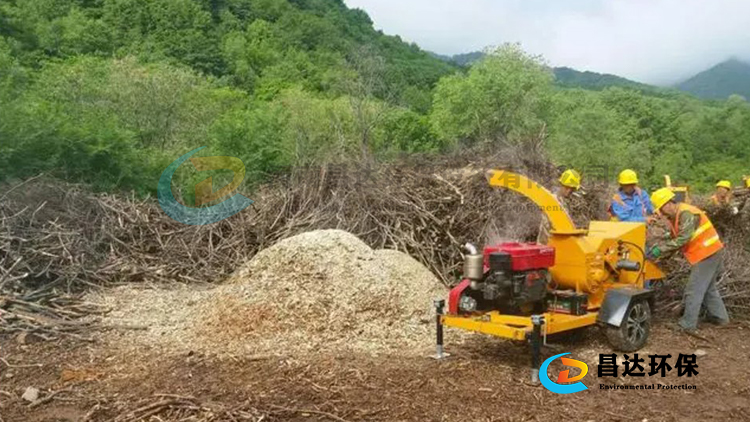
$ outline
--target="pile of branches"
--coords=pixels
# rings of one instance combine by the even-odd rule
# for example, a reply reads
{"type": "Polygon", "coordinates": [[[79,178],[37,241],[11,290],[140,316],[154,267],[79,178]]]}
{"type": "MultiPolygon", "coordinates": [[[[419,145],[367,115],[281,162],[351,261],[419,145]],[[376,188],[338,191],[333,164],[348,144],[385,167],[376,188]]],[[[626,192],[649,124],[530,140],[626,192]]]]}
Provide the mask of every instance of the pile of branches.
{"type": "Polygon", "coordinates": [[[63,336],[84,338],[83,334],[105,309],[83,301],[81,295],[87,289],[127,282],[180,280],[186,282],[213,281],[226,275],[260,246],[251,229],[241,228],[237,219],[212,226],[186,226],[172,220],[163,213],[154,201],[95,194],[83,187],[44,177],[36,177],[1,189],[0,202],[0,332],[8,332],[48,339],[63,336]]]}
{"type": "Polygon", "coordinates": [[[510,191],[493,189],[488,184],[486,169],[498,168],[517,172],[551,186],[559,173],[537,149],[507,148],[499,155],[468,154],[438,159],[412,160],[407,164],[376,167],[330,166],[320,169],[300,169],[288,178],[272,184],[259,206],[268,207],[277,213],[263,238],[271,242],[308,230],[336,228],[353,233],[374,249],[397,249],[409,254],[429,268],[447,285],[455,283],[462,260],[460,247],[467,242],[479,244],[503,240],[532,240],[536,239],[542,215],[532,202],[510,191]]]}
{"type": "MultiPolygon", "coordinates": [[[[142,199],[104,194],[93,194],[83,187],[43,177],[3,187],[0,199],[0,298],[0,310],[5,328],[12,321],[26,331],[31,320],[9,314],[28,313],[35,303],[46,319],[72,321],[99,310],[82,307],[74,308],[79,293],[90,288],[123,283],[177,281],[188,283],[220,282],[260,250],[284,238],[310,230],[339,229],[352,233],[374,248],[391,248],[406,252],[427,266],[447,285],[455,284],[462,263],[460,248],[466,242],[484,243],[505,240],[529,241],[536,239],[542,215],[529,200],[509,191],[493,189],[487,184],[486,169],[498,168],[518,172],[551,188],[561,172],[546,159],[538,142],[495,151],[482,150],[441,157],[412,157],[402,162],[387,164],[333,164],[312,168],[301,168],[260,188],[250,196],[255,202],[251,207],[221,222],[203,226],[188,226],[168,218],[153,198],[142,199]]],[[[730,220],[724,234],[729,252],[728,265],[722,279],[730,306],[737,313],[747,314],[750,283],[746,266],[749,223],[743,214],[740,220],[730,220]]],[[[588,183],[586,196],[572,199],[568,205],[578,226],[586,226],[591,219],[603,219],[610,192],[608,184],[588,183]]],[[[679,265],[669,274],[676,287],[688,270],[679,265]]],[[[57,325],[41,324],[43,328],[72,326],[58,321],[57,325]]],[[[724,230],[721,217],[715,217],[720,230],[724,230]]]]}
{"type": "Polygon", "coordinates": [[[507,150],[502,154],[476,161],[470,154],[442,158],[438,161],[425,158],[394,165],[366,166],[345,164],[299,169],[289,176],[266,185],[253,195],[254,205],[234,216],[215,224],[203,226],[188,226],[170,219],[153,199],[140,199],[90,193],[83,187],[45,178],[34,179],[12,186],[0,202],[0,292],[46,288],[56,288],[69,292],[105,284],[147,281],[215,282],[221,280],[259,250],[284,238],[309,230],[337,228],[354,233],[374,248],[396,248],[412,254],[448,283],[457,266],[460,245],[467,241],[482,242],[490,238],[533,239],[541,217],[532,203],[512,193],[493,190],[487,184],[485,169],[506,168],[526,174],[536,180],[551,181],[558,171],[538,154],[520,150],[507,150]]]}
{"type": "Polygon", "coordinates": [[[45,289],[41,291],[34,291],[20,296],[12,295],[0,295],[0,332],[15,335],[18,342],[23,344],[33,336],[45,340],[54,340],[61,337],[70,337],[86,341],[94,341],[85,334],[97,320],[89,317],[93,315],[99,315],[107,311],[99,305],[83,302],[80,297],[63,294],[58,294],[51,289],[45,289]]]}
{"type": "Polygon", "coordinates": [[[490,155],[485,151],[441,158],[418,158],[397,164],[383,165],[334,164],[315,168],[301,168],[286,177],[273,181],[253,194],[254,205],[240,213],[213,225],[190,226],[174,221],[161,210],[155,200],[92,193],[84,187],[43,176],[3,186],[0,207],[0,321],[3,331],[32,331],[42,337],[74,332],[73,327],[84,327],[83,318],[101,310],[81,305],[79,293],[88,289],[123,283],[176,281],[198,283],[222,281],[255,253],[279,240],[305,231],[336,228],[352,232],[374,248],[392,248],[407,252],[426,265],[447,284],[453,283],[461,262],[460,247],[464,242],[483,242],[504,239],[532,240],[536,235],[541,217],[532,203],[510,192],[492,190],[487,183],[485,169],[502,168],[517,171],[537,180],[552,183],[558,172],[540,153],[538,144],[490,155]]]}

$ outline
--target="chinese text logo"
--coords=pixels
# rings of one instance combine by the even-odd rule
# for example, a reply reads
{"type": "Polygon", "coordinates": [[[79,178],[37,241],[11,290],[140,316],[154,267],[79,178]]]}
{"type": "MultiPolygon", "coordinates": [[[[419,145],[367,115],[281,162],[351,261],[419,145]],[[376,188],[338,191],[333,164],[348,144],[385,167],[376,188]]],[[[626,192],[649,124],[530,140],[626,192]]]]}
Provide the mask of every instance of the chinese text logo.
{"type": "Polygon", "coordinates": [[[212,178],[208,178],[195,185],[195,203],[196,207],[212,202],[230,194],[239,187],[245,176],[245,166],[239,158],[225,156],[203,157],[189,158],[206,147],[204,146],[189,152],[170,164],[161,175],[157,188],[159,203],[164,212],[175,220],[188,225],[202,225],[211,224],[227,218],[241,211],[251,205],[253,201],[243,195],[237,194],[222,202],[212,206],[200,208],[194,208],[188,207],[178,202],[173,195],[171,187],[172,177],[179,166],[189,159],[197,171],[202,171],[226,169],[233,171],[233,180],[226,186],[214,192],[212,178]]]}

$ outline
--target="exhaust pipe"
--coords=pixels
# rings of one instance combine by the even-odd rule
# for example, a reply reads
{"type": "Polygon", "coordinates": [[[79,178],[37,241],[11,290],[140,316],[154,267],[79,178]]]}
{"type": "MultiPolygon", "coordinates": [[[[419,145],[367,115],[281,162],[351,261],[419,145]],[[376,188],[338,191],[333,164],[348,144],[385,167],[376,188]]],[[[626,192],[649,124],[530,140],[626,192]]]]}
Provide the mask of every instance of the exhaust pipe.
{"type": "Polygon", "coordinates": [[[476,246],[470,243],[465,243],[467,244],[463,245],[463,249],[467,254],[472,255],[477,255],[478,253],[476,246]]]}
{"type": "Polygon", "coordinates": [[[464,260],[463,274],[464,278],[471,280],[474,282],[480,280],[484,277],[483,264],[483,255],[478,253],[477,247],[470,243],[466,243],[463,248],[466,253],[464,260]]]}

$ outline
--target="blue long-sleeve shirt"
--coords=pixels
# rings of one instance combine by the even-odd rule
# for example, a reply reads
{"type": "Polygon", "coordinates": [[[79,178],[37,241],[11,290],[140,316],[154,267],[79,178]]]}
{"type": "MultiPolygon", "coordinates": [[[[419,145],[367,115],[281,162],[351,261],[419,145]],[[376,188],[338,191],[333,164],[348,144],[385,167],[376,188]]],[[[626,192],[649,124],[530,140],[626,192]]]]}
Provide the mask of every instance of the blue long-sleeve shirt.
{"type": "Polygon", "coordinates": [[[620,201],[618,201],[613,198],[611,202],[611,211],[618,221],[629,222],[646,222],[647,216],[653,215],[654,209],[647,192],[639,188],[637,188],[632,195],[628,195],[621,190],[614,196],[619,197],[620,201]]]}

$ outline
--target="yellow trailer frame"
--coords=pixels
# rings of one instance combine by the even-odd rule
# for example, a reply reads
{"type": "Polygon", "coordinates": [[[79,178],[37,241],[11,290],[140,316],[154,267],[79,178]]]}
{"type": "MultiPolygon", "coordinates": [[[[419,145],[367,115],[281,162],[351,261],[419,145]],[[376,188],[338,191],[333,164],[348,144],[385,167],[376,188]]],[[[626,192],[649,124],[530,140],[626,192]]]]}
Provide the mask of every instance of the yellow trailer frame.
{"type": "MultiPolygon", "coordinates": [[[[514,340],[526,340],[533,330],[533,323],[530,316],[518,316],[502,314],[495,310],[475,316],[442,315],[441,323],[446,326],[482,333],[498,337],[514,340]]],[[[544,319],[545,334],[555,334],[596,324],[598,312],[589,312],[581,316],[558,313],[547,312],[542,314],[544,319]]]]}

